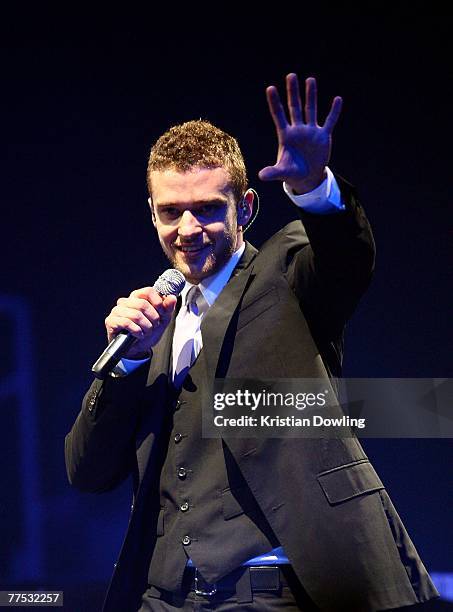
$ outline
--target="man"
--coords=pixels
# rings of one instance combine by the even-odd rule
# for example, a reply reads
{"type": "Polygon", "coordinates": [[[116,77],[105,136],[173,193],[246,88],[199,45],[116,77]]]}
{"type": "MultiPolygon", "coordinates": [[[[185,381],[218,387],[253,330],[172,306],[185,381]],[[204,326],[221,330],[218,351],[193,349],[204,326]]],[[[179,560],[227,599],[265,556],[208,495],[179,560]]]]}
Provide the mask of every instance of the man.
{"type": "Polygon", "coordinates": [[[148,286],[119,299],[105,322],[109,341],[122,330],[128,330],[137,340],[106,381],[94,381],[83,402],[82,409],[66,441],[66,463],[70,482],[84,491],[109,491],[132,474],[135,497],[128,530],[105,603],[104,611],[189,610],[331,610],[366,611],[398,608],[430,599],[437,594],[381,482],[356,438],[302,439],[207,439],[201,435],[201,406],[204,390],[211,388],[214,378],[312,378],[326,380],[341,373],[343,327],[369,282],[374,263],[374,243],[369,225],[351,186],[328,170],[333,129],[341,112],[341,98],[335,98],[323,127],[317,124],[316,79],[307,79],[303,113],[296,74],[287,75],[288,121],[276,88],[268,87],[266,95],[279,140],[277,163],[260,171],[260,179],[282,181],[286,193],[298,207],[301,220],[282,228],[258,251],[243,240],[243,230],[252,217],[254,193],[248,190],[244,163],[236,140],[206,122],[191,122],[172,128],[157,141],[150,154],[148,177],[152,220],[165,254],[187,280],[179,301],[173,296],[162,296],[148,286]]]}

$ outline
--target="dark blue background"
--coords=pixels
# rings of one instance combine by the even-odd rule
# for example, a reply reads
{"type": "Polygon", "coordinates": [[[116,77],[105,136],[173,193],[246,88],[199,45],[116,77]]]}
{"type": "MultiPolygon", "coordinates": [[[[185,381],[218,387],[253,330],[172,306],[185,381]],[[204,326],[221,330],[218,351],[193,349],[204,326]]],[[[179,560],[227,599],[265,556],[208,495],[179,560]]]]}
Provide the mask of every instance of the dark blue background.
{"type": "MultiPolygon", "coordinates": [[[[39,571],[12,558],[25,546],[24,505],[29,503],[20,462],[26,440],[20,440],[17,401],[12,395],[2,399],[0,418],[3,445],[1,535],[6,544],[0,564],[0,588],[36,586],[65,589],[68,610],[98,610],[130,513],[130,485],[103,496],[82,494],[68,487],[62,447],[91,379],[90,366],[105,344],[103,320],[118,297],[151,282],[166,266],[152,226],[146,200],[145,170],[150,145],[170,125],[202,116],[239,138],[248,166],[250,183],[261,195],[261,214],[246,237],[257,246],[295,215],[278,184],[262,184],[256,176],[259,169],[274,162],[277,146],[263,91],[269,83],[283,87],[286,72],[318,77],[321,118],[336,94],[344,97],[344,110],[335,134],[331,167],[357,186],[378,242],[375,279],[349,326],[346,346],[345,375],[372,377],[452,377],[451,340],[451,247],[453,232],[451,209],[451,61],[450,28],[447,18],[409,15],[400,23],[391,15],[345,16],[307,15],[302,9],[252,24],[221,6],[187,23],[175,6],[164,18],[151,12],[49,15],[24,9],[2,20],[1,76],[2,88],[0,122],[2,137],[1,223],[2,270],[1,295],[23,299],[30,309],[32,334],[23,327],[18,342],[32,357],[37,428],[34,433],[38,499],[34,513],[42,540],[30,545],[38,547],[39,571]]],[[[446,440],[377,440],[364,442],[429,570],[453,572],[451,532],[453,442],[446,440]]],[[[11,350],[1,351],[2,376],[12,372],[11,350]]],[[[3,318],[1,332],[8,348],[15,343],[8,320],[3,318]]]]}

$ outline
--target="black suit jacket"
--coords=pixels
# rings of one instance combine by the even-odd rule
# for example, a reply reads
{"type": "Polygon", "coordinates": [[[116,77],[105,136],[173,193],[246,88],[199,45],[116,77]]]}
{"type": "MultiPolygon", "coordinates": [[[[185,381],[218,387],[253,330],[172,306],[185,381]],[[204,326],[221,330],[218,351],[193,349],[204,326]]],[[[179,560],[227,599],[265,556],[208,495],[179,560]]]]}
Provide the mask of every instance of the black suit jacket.
{"type": "MultiPolygon", "coordinates": [[[[323,610],[385,610],[426,600],[438,595],[382,484],[357,439],[228,439],[224,441],[310,597],[323,610]]],[[[301,218],[276,233],[258,252],[249,243],[234,274],[202,322],[203,349],[200,354],[208,390],[215,377],[247,378],[324,378],[328,385],[330,375],[340,375],[344,325],[368,284],[374,265],[374,243],[369,225],[350,185],[338,178],[346,211],[323,216],[301,212],[301,218]]],[[[155,349],[150,363],[125,378],[94,382],[84,399],[81,412],[66,439],[65,451],[69,482],[87,492],[110,490],[132,474],[134,487],[134,502],[128,530],[105,603],[105,611],[133,610],[146,586],[147,563],[155,540],[162,421],[168,402],[168,367],[174,324],[174,319],[155,349]]]]}

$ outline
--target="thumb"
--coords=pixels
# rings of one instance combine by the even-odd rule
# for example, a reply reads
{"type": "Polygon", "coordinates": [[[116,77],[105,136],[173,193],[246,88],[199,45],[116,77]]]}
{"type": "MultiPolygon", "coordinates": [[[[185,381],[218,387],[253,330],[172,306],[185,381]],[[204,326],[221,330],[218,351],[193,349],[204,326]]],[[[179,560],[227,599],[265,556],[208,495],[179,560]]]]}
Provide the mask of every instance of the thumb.
{"type": "Polygon", "coordinates": [[[177,297],[174,295],[167,295],[163,300],[162,305],[164,309],[164,313],[163,315],[165,319],[170,318],[174,311],[176,306],[177,301],[177,297]]]}
{"type": "Polygon", "coordinates": [[[262,169],[258,174],[259,178],[264,181],[283,180],[285,178],[281,171],[275,166],[269,166],[262,169]]]}

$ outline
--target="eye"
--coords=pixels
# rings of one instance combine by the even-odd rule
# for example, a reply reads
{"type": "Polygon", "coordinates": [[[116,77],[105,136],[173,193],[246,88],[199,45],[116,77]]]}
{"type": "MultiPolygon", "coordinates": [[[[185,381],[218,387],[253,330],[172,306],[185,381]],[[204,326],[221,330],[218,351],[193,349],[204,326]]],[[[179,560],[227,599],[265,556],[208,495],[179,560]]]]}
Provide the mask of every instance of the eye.
{"type": "Polygon", "coordinates": [[[174,207],[167,207],[160,210],[160,217],[164,219],[171,220],[177,219],[180,215],[180,212],[178,208],[174,207]]]}
{"type": "Polygon", "coordinates": [[[206,204],[198,209],[199,213],[205,216],[210,215],[211,215],[217,212],[218,207],[214,204],[206,204]]]}

